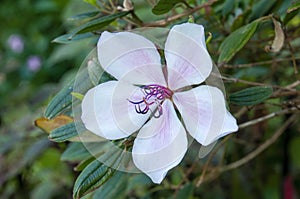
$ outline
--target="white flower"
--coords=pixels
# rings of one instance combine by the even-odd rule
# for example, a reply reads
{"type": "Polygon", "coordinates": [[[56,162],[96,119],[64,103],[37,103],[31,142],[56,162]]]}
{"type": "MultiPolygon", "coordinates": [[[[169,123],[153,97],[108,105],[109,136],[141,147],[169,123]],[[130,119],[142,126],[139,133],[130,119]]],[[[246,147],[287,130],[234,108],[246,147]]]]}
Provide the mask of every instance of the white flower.
{"type": "Polygon", "coordinates": [[[154,44],[142,36],[133,33],[125,32],[115,33],[103,32],[98,42],[97,48],[99,61],[104,70],[115,77],[118,81],[109,81],[101,84],[89,90],[82,101],[82,119],[87,129],[96,134],[110,140],[125,138],[134,133],[138,132],[134,142],[132,151],[133,161],[137,168],[148,175],[154,183],[160,183],[170,169],[179,164],[186,153],[188,145],[186,131],[201,144],[207,146],[219,138],[239,129],[234,118],[226,109],[224,96],[218,88],[206,85],[199,85],[210,75],[212,68],[212,61],[206,49],[204,30],[203,26],[190,23],[185,23],[180,25],[175,25],[170,31],[166,41],[164,51],[166,66],[162,66],[160,56],[154,44]],[[180,113],[182,122],[178,117],[180,113]]]}

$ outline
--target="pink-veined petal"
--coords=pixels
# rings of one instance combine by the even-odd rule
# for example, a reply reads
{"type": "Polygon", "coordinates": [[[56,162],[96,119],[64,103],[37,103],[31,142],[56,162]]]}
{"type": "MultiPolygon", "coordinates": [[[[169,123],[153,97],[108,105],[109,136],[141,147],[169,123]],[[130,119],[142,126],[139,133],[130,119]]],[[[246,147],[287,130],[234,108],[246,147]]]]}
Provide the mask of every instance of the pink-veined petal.
{"type": "Polygon", "coordinates": [[[165,47],[165,54],[168,72],[168,86],[173,90],[174,90],[190,85],[202,83],[209,75],[212,69],[212,61],[206,49],[205,41],[204,30],[203,26],[191,23],[185,23],[180,25],[176,25],[171,29],[166,42],[165,47]]]}
{"type": "Polygon", "coordinates": [[[128,100],[130,97],[133,100],[141,99],[143,95],[139,88],[125,82],[113,81],[108,81],[93,88],[88,91],[84,97],[82,104],[82,114],[81,118],[86,128],[97,135],[112,140],[119,139],[127,137],[136,131],[145,123],[149,116],[149,114],[138,114],[136,113],[134,104],[130,103],[128,100]]]}
{"type": "Polygon", "coordinates": [[[206,146],[210,144],[220,138],[230,133],[237,131],[238,127],[235,118],[226,110],[225,101],[223,94],[218,88],[210,86],[199,86],[188,91],[182,92],[178,92],[174,93],[173,98],[174,102],[182,116],[185,125],[188,132],[201,144],[206,146]]]}
{"type": "Polygon", "coordinates": [[[141,36],[133,33],[128,32],[112,33],[106,31],[102,33],[97,45],[97,50],[99,62],[104,69],[109,73],[119,80],[121,79],[129,82],[135,84],[154,84],[167,85],[162,71],[161,60],[160,56],[155,46],[152,42],[141,36]]]}
{"type": "Polygon", "coordinates": [[[133,159],[134,163],[139,169],[150,177],[154,183],[161,183],[168,171],[180,163],[186,152],[187,148],[187,139],[185,130],[183,126],[179,120],[176,114],[175,110],[171,101],[167,100],[162,105],[163,110],[163,114],[158,118],[152,118],[146,125],[142,127],[136,139],[135,139],[132,151],[133,159]]]}

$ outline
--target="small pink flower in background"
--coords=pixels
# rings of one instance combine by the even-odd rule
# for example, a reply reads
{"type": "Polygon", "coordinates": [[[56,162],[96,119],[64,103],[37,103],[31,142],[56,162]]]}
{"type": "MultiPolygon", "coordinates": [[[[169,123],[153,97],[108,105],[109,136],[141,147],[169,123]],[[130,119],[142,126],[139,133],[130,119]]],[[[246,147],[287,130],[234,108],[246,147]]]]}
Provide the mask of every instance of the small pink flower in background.
{"type": "Polygon", "coordinates": [[[164,51],[166,66],[162,66],[160,56],[154,44],[147,39],[137,34],[126,32],[115,33],[103,32],[97,46],[99,62],[106,72],[114,76],[117,80],[103,83],[89,90],[82,101],[82,120],[88,130],[100,136],[110,140],[125,138],[137,132],[137,136],[134,141],[132,152],[133,161],[137,168],[149,176],[154,183],[161,183],[169,170],[179,164],[183,158],[188,148],[187,132],[201,144],[207,146],[223,136],[238,130],[235,118],[227,111],[223,94],[218,88],[202,84],[210,74],[212,70],[212,61],[206,49],[204,30],[203,26],[190,23],[185,23],[180,25],[175,25],[170,31],[166,41],[164,51]]]}
{"type": "Polygon", "coordinates": [[[27,63],[27,67],[30,71],[35,72],[39,70],[40,70],[42,62],[41,64],[41,58],[39,56],[33,55],[29,57],[28,56],[27,63]]]}
{"type": "Polygon", "coordinates": [[[20,38],[22,37],[16,34],[14,34],[9,37],[7,42],[9,47],[12,48],[10,49],[16,53],[22,53],[24,48],[24,42],[22,38],[20,38]]]}

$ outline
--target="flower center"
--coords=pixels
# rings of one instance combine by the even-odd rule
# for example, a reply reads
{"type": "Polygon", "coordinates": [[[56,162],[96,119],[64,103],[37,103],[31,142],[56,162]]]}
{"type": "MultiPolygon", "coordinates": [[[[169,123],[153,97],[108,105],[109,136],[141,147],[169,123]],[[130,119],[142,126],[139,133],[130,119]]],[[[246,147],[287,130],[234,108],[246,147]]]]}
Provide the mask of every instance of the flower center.
{"type": "Polygon", "coordinates": [[[155,111],[153,116],[157,118],[161,116],[163,113],[162,107],[162,103],[166,98],[170,99],[172,97],[173,93],[170,89],[166,88],[166,87],[155,84],[152,84],[141,87],[142,91],[144,94],[143,98],[139,101],[135,101],[127,100],[131,103],[135,105],[135,109],[137,113],[142,114],[146,114],[149,110],[151,111],[150,107],[151,105],[155,105],[157,106],[156,111],[155,111]]]}

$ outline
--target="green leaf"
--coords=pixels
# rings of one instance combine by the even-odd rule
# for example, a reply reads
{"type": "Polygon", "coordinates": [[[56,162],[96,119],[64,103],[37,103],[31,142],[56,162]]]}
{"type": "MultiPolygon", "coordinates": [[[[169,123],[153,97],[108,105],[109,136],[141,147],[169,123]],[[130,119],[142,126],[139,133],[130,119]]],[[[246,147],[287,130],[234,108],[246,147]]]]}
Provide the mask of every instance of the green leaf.
{"type": "Polygon", "coordinates": [[[69,37],[69,39],[72,39],[76,34],[89,32],[97,30],[106,26],[115,20],[115,19],[123,17],[130,13],[129,11],[122,11],[124,12],[120,12],[110,15],[109,15],[94,19],[80,26],[72,31],[69,37]]]}
{"type": "Polygon", "coordinates": [[[87,65],[87,69],[89,77],[94,86],[98,85],[101,78],[104,72],[103,68],[101,67],[97,58],[95,57],[93,58],[92,58],[88,61],[87,65]]]}
{"type": "Polygon", "coordinates": [[[192,198],[193,192],[194,187],[192,183],[186,183],[188,184],[184,185],[182,189],[180,189],[176,195],[175,199],[180,199],[184,198],[187,199],[192,198]]]}
{"type": "Polygon", "coordinates": [[[300,10],[300,2],[296,3],[291,6],[287,9],[287,13],[285,17],[284,18],[283,23],[286,24],[298,14],[300,10]]]}
{"type": "Polygon", "coordinates": [[[70,123],[54,130],[49,134],[49,139],[50,139],[56,142],[63,142],[68,140],[69,139],[78,135],[76,127],[74,122],[73,122],[71,123],[70,123]]]}
{"type": "Polygon", "coordinates": [[[52,99],[48,105],[44,114],[45,117],[49,119],[51,119],[67,109],[71,108],[72,101],[72,97],[71,92],[73,92],[73,83],[74,83],[73,81],[66,86],[52,99]]]}
{"type": "Polygon", "coordinates": [[[164,14],[168,12],[177,4],[181,2],[184,2],[184,0],[159,0],[159,2],[153,7],[152,11],[155,15],[159,15],[164,14]]]}
{"type": "Polygon", "coordinates": [[[248,41],[252,37],[256,30],[259,22],[255,21],[238,29],[229,35],[222,43],[219,49],[220,53],[220,55],[218,61],[220,63],[225,63],[231,60],[236,53],[243,48],[248,41]]]}
{"type": "MultiPolygon", "coordinates": [[[[64,161],[72,161],[70,162],[80,161],[84,160],[90,157],[91,157],[91,155],[90,153],[84,145],[83,143],[79,142],[73,142],[75,143],[70,143],[67,148],[63,153],[61,157],[61,160],[64,161]]],[[[99,145],[99,143],[94,143],[97,144],[99,145]]]]}
{"type": "Polygon", "coordinates": [[[243,13],[237,16],[234,20],[231,26],[231,30],[232,32],[236,30],[244,25],[247,17],[249,15],[251,11],[249,10],[248,10],[243,13]]]}
{"type": "Polygon", "coordinates": [[[77,165],[76,166],[74,169],[74,171],[81,171],[93,161],[95,160],[95,157],[93,156],[90,157],[82,161],[77,165]]]}
{"type": "Polygon", "coordinates": [[[106,198],[121,199],[125,198],[126,194],[126,189],[128,185],[128,177],[125,173],[118,171],[117,170],[113,177],[102,186],[96,190],[95,195],[94,193],[93,199],[106,198]]]}
{"type": "Polygon", "coordinates": [[[83,99],[84,97],[85,96],[80,93],[76,92],[71,92],[71,95],[76,98],[80,100],[81,102],[83,99]]]}
{"type": "Polygon", "coordinates": [[[99,14],[101,13],[98,11],[91,11],[93,12],[88,12],[76,15],[69,18],[68,19],[68,20],[72,21],[76,21],[80,20],[78,21],[90,19],[95,17],[99,14]]]}
{"type": "Polygon", "coordinates": [[[83,0],[83,1],[92,5],[96,7],[98,6],[97,3],[97,1],[95,0],[83,0]]]}
{"type": "Polygon", "coordinates": [[[222,16],[225,17],[231,12],[233,11],[235,5],[234,4],[235,1],[233,0],[226,0],[228,1],[224,1],[222,12],[222,16]]]}
{"type": "Polygon", "coordinates": [[[259,86],[257,87],[253,87],[242,90],[234,93],[229,96],[230,102],[237,105],[241,105],[248,106],[258,104],[264,101],[271,96],[273,91],[271,87],[259,86]]]}
{"type": "MultiPolygon", "coordinates": [[[[110,78],[106,78],[105,73],[103,76],[103,70],[97,60],[97,53],[95,47],[82,63],[82,70],[78,72],[75,80],[73,80],[66,86],[52,99],[48,105],[44,114],[46,118],[51,119],[58,115],[64,111],[72,109],[72,105],[73,99],[72,92],[79,93],[86,93],[89,89],[93,87],[98,77],[98,83],[102,80],[108,81],[110,78]],[[93,63],[91,68],[90,65],[89,63],[93,63]]],[[[73,104],[73,107],[75,107],[75,104],[73,104]]]]}
{"type": "MultiPolygon", "coordinates": [[[[93,191],[102,185],[113,176],[116,170],[105,165],[101,162],[96,159],[86,167],[78,177],[76,180],[73,190],[73,197],[76,198],[80,198],[85,195],[93,191]]],[[[117,153],[113,150],[104,154],[103,156],[105,156],[104,160],[107,159],[108,161],[112,161],[114,164],[118,164],[120,159],[122,158],[122,152],[120,149],[117,153]]]]}
{"type": "Polygon", "coordinates": [[[256,2],[253,6],[251,10],[252,12],[249,17],[251,22],[253,20],[254,20],[268,14],[271,10],[276,2],[279,2],[276,0],[259,0],[261,1],[256,1],[256,2]]]}
{"type": "Polygon", "coordinates": [[[68,34],[62,35],[58,37],[53,40],[52,41],[52,42],[57,43],[65,44],[69,44],[75,41],[78,41],[84,39],[95,37],[99,37],[94,34],[89,32],[87,33],[72,35],[74,34],[68,34]]]}
{"type": "Polygon", "coordinates": [[[291,13],[292,12],[300,9],[300,2],[296,2],[298,3],[295,3],[291,6],[288,8],[287,13],[291,13]]]}

